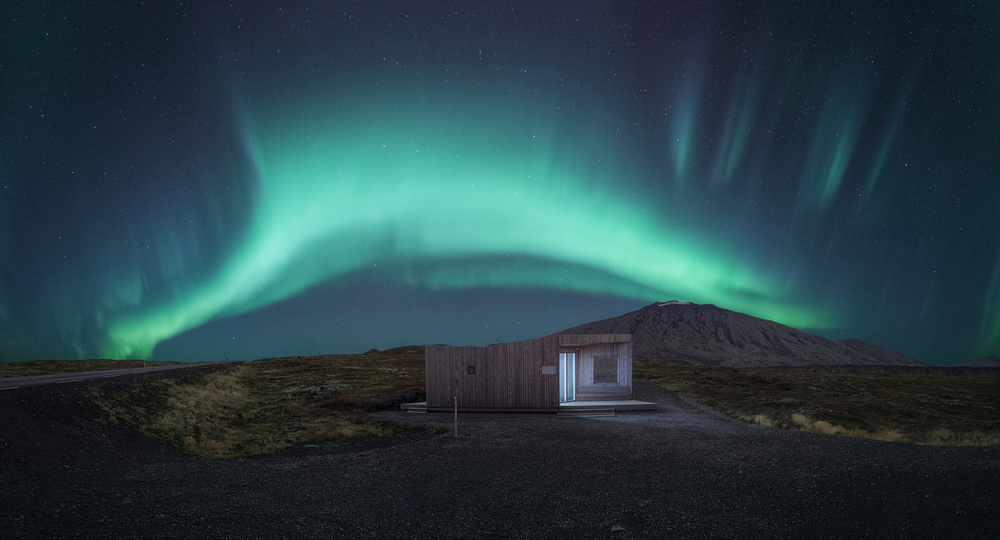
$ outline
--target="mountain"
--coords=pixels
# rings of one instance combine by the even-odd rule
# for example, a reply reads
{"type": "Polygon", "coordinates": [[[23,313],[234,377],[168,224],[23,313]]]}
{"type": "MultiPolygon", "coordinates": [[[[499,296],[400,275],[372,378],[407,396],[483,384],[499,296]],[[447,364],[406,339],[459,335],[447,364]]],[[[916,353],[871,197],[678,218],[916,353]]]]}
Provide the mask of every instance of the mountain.
{"type": "Polygon", "coordinates": [[[849,338],[838,342],[875,359],[881,364],[894,365],[927,366],[929,364],[920,361],[902,353],[885,349],[876,345],[870,344],[859,339],[849,338]]]}
{"type": "Polygon", "coordinates": [[[564,330],[559,333],[631,333],[633,337],[633,356],[637,362],[738,366],[742,367],[759,366],[856,365],[927,365],[910,357],[856,340],[837,342],[771,321],[728,310],[709,304],[703,305],[685,302],[670,301],[655,303],[630,313],[564,330]]]}
{"type": "Polygon", "coordinates": [[[979,367],[1000,368],[1000,359],[995,355],[974,359],[957,362],[954,367],[979,367]]]}

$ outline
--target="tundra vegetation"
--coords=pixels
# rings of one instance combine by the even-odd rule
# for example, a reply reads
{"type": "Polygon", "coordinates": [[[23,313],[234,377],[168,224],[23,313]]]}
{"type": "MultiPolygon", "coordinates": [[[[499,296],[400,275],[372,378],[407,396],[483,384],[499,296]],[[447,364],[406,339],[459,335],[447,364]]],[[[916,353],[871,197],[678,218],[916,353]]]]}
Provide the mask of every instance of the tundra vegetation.
{"type": "MultiPolygon", "coordinates": [[[[424,346],[413,346],[355,355],[271,358],[236,364],[192,377],[162,377],[141,385],[91,385],[89,394],[103,421],[126,426],[166,441],[192,455],[207,458],[233,458],[270,454],[296,446],[329,448],[351,444],[361,439],[417,434],[424,429],[407,423],[370,419],[363,413],[383,409],[396,409],[401,402],[424,400],[424,346]]],[[[686,366],[638,363],[634,365],[634,379],[658,384],[744,421],[778,428],[799,429],[825,434],[934,445],[1000,445],[1000,378],[996,374],[890,373],[877,369],[854,371],[686,366]]],[[[142,361],[54,361],[0,364],[0,377],[141,366],[142,361]]]]}
{"type": "Polygon", "coordinates": [[[188,382],[165,377],[147,384],[107,390],[98,385],[91,388],[91,399],[104,421],[127,426],[167,441],[186,453],[205,458],[238,458],[275,453],[295,446],[328,448],[348,444],[361,437],[381,437],[418,432],[425,429],[412,424],[365,418],[363,412],[396,407],[404,401],[422,400],[424,381],[424,347],[404,347],[381,352],[375,351],[360,355],[333,355],[261,359],[205,374],[188,382]]]}
{"type": "Polygon", "coordinates": [[[853,371],[685,366],[654,364],[637,364],[633,367],[635,379],[655,383],[742,420],[767,426],[805,430],[820,433],[931,445],[971,445],[980,446],[1000,444],[1000,378],[996,374],[964,375],[941,373],[890,373],[877,369],[853,371]]]}

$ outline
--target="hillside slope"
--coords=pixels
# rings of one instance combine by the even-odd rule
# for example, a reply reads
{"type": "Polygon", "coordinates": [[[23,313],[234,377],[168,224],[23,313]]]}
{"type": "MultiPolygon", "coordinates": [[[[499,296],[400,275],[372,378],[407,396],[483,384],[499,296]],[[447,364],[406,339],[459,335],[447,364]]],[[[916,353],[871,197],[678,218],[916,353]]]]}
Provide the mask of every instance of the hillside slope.
{"type": "Polygon", "coordinates": [[[633,312],[567,329],[559,333],[631,333],[633,337],[633,354],[637,362],[739,366],[866,365],[927,365],[917,360],[858,340],[849,340],[849,344],[834,341],[771,321],[728,310],[709,304],[704,305],[672,301],[655,303],[633,312]]]}

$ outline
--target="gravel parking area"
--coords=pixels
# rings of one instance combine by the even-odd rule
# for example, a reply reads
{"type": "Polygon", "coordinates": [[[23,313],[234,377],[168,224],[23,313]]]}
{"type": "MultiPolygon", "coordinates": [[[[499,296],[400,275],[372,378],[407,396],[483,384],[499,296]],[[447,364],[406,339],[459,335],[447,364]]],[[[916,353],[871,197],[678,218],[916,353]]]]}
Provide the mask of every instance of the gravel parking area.
{"type": "Polygon", "coordinates": [[[452,414],[376,413],[379,417],[449,426],[448,434],[321,452],[307,449],[265,458],[223,462],[196,461],[147,439],[95,424],[89,411],[71,407],[83,387],[67,385],[0,392],[1,528],[4,538],[298,538],[316,535],[333,538],[938,538],[985,538],[995,535],[1000,479],[1000,448],[946,448],[871,441],[778,430],[740,423],[655,386],[636,382],[636,398],[661,404],[661,411],[589,419],[537,414],[461,414],[458,438],[451,433],[452,414]]]}

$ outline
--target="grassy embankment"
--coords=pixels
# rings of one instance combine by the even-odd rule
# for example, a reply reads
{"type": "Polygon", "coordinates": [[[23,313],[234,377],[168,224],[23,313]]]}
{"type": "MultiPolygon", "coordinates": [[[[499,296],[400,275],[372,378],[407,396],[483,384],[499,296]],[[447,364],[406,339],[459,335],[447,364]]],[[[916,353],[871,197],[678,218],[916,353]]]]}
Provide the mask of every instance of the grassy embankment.
{"type": "Polygon", "coordinates": [[[238,458],[275,453],[296,445],[315,446],[343,445],[358,437],[391,435],[422,430],[415,425],[366,419],[360,414],[366,411],[397,407],[404,398],[410,401],[422,396],[424,381],[424,347],[405,347],[359,355],[336,355],[262,359],[209,373],[193,381],[179,383],[171,378],[163,378],[148,384],[124,388],[111,393],[94,386],[91,396],[106,421],[125,425],[165,440],[189,454],[206,458],[238,458]]]}
{"type": "Polygon", "coordinates": [[[154,362],[135,359],[123,360],[97,359],[87,360],[51,360],[16,362],[0,362],[0,377],[15,377],[45,375],[64,373],[71,373],[119,369],[163,366],[179,364],[179,362],[154,362]]]}
{"type": "Polygon", "coordinates": [[[813,371],[635,364],[634,378],[652,382],[685,395],[738,419],[763,425],[882,440],[939,445],[1000,445],[1000,378],[986,375],[962,376],[939,374],[890,374],[873,371],[859,372],[813,371]]]}

